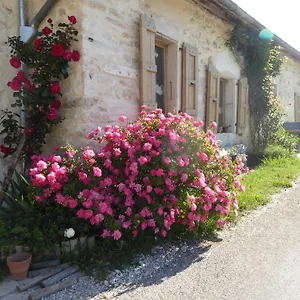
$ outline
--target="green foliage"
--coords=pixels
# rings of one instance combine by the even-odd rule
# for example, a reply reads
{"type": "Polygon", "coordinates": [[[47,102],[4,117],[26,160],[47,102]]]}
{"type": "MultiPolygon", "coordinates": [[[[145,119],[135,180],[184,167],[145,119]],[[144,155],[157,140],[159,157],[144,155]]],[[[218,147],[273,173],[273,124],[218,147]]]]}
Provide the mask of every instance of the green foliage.
{"type": "Polygon", "coordinates": [[[47,205],[34,201],[33,189],[31,185],[25,177],[20,174],[16,174],[15,179],[12,184],[10,191],[5,193],[4,202],[4,206],[0,206],[0,249],[9,249],[18,245],[27,246],[31,249],[35,248],[38,253],[47,250],[54,253],[55,248],[55,244],[59,243],[63,237],[65,229],[72,227],[77,232],[85,233],[89,232],[90,226],[77,218],[74,212],[58,204],[47,205]]]}
{"type": "Polygon", "coordinates": [[[236,24],[226,44],[232,51],[235,55],[242,68],[243,76],[248,77],[249,87],[250,125],[253,151],[262,153],[268,144],[270,135],[272,131],[272,125],[273,119],[269,117],[269,107],[268,105],[269,99],[273,97],[272,84],[272,79],[280,73],[281,67],[286,58],[281,54],[280,47],[276,46],[273,41],[264,41],[259,38],[257,32],[243,24],[236,24]]]}
{"type": "Polygon", "coordinates": [[[287,149],[284,147],[280,145],[270,145],[266,148],[264,156],[266,160],[267,159],[271,159],[286,158],[294,156],[295,154],[291,152],[287,149]]]}
{"type": "Polygon", "coordinates": [[[278,99],[270,99],[268,105],[268,113],[267,117],[268,121],[266,125],[269,126],[264,130],[268,131],[268,145],[279,145],[283,147],[287,151],[290,153],[295,153],[296,148],[299,140],[298,136],[288,133],[283,127],[283,122],[284,124],[283,118],[285,112],[283,106],[279,103],[278,99]]]}
{"type": "Polygon", "coordinates": [[[30,187],[30,185],[26,178],[22,175],[16,172],[15,177],[15,181],[12,182],[11,189],[9,192],[4,194],[3,200],[5,205],[0,207],[0,219],[7,221],[11,220],[13,216],[17,213],[22,214],[31,214],[32,212],[33,203],[30,200],[30,196],[32,196],[33,191],[30,187]]]}

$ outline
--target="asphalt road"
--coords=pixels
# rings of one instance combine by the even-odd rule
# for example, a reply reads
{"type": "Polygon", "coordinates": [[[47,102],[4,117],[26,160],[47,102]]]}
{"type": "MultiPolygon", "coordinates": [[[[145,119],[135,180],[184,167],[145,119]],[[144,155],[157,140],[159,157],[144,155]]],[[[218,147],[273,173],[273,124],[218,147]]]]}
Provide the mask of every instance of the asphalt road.
{"type": "Polygon", "coordinates": [[[201,260],[196,261],[180,271],[157,282],[143,284],[121,292],[117,288],[100,295],[93,299],[144,300],[174,300],[178,299],[201,300],[293,300],[300,300],[300,180],[294,187],[274,197],[272,203],[242,218],[237,225],[226,229],[218,235],[223,241],[213,242],[210,250],[205,253],[201,260]]]}

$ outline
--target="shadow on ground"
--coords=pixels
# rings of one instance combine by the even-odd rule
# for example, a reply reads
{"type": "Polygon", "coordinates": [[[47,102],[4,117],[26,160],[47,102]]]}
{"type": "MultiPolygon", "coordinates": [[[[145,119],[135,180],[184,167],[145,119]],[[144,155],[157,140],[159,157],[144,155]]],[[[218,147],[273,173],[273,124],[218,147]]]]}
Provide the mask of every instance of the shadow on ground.
{"type": "Polygon", "coordinates": [[[211,244],[223,241],[216,235],[204,241],[187,241],[182,246],[182,242],[167,244],[155,247],[150,255],[145,256],[144,261],[140,261],[141,265],[133,268],[129,268],[120,278],[122,283],[114,297],[127,293],[141,286],[157,285],[183,271],[191,265],[204,259],[207,254],[207,251],[211,248],[211,244]]]}

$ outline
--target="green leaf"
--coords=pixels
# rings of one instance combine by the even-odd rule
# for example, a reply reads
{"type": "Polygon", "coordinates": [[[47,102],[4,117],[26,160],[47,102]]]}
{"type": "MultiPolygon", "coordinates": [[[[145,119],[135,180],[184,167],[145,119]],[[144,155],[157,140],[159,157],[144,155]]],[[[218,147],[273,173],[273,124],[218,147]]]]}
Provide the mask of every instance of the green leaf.
{"type": "Polygon", "coordinates": [[[49,90],[50,89],[45,89],[42,93],[42,97],[47,97],[51,95],[51,94],[49,90]]]}
{"type": "Polygon", "coordinates": [[[23,227],[19,226],[14,227],[10,232],[10,233],[16,234],[24,232],[23,231],[23,227]]]}

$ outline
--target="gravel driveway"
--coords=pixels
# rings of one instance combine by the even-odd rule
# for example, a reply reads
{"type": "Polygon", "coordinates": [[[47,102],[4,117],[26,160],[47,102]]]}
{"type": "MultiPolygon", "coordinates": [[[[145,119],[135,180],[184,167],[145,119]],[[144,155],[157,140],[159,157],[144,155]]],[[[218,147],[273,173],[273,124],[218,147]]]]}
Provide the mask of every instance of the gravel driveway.
{"type": "Polygon", "coordinates": [[[124,272],[116,271],[105,283],[98,283],[86,278],[80,278],[78,285],[69,290],[58,293],[46,299],[52,300],[57,299],[87,299],[98,300],[102,299],[135,300],[152,300],[165,299],[172,300],[181,299],[214,300],[218,299],[235,300],[300,300],[300,181],[298,180],[294,187],[274,197],[272,203],[253,212],[240,220],[236,226],[232,225],[218,234],[218,238],[213,241],[164,246],[155,248],[152,255],[139,257],[140,266],[130,268],[124,272]]]}

